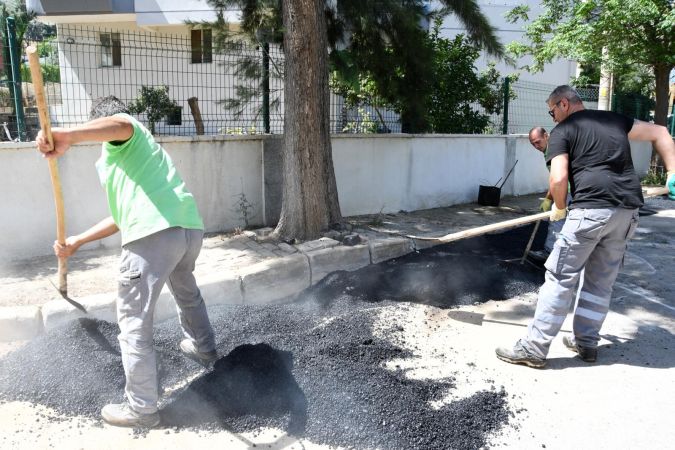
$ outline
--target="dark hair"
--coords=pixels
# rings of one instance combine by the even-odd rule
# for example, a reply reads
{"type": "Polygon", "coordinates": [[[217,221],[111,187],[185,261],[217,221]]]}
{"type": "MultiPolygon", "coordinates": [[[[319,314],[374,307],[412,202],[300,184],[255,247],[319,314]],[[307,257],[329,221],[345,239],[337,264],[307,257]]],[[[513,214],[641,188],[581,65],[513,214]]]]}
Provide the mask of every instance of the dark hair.
{"type": "Polygon", "coordinates": [[[92,103],[89,115],[89,120],[115,115],[113,114],[124,113],[129,114],[129,111],[126,105],[113,95],[95,99],[92,103]]]}
{"type": "Polygon", "coordinates": [[[546,129],[542,127],[533,127],[529,132],[528,136],[532,136],[535,132],[537,134],[535,135],[540,135],[542,136],[547,133],[546,129]]]}
{"type": "Polygon", "coordinates": [[[568,100],[571,104],[581,103],[582,101],[577,91],[572,87],[568,85],[560,85],[553,90],[547,99],[547,103],[555,103],[559,101],[564,98],[568,100]]]}

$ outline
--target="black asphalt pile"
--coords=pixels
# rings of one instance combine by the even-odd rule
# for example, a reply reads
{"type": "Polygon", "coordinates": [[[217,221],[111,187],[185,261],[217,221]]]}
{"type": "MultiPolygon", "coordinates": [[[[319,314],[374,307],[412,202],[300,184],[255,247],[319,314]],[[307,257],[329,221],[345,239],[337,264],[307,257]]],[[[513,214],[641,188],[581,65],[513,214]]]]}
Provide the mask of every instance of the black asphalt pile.
{"type": "Polygon", "coordinates": [[[490,300],[503,300],[536,290],[543,282],[543,270],[520,262],[532,230],[530,226],[495,235],[486,235],[432,248],[397,259],[366,267],[356,272],[335,273],[322,280],[322,298],[331,299],[338,295],[346,294],[368,302],[386,300],[407,301],[443,307],[481,303],[490,300]]]}
{"type": "MultiPolygon", "coordinates": [[[[444,398],[454,387],[454,379],[412,380],[396,363],[416,356],[400,336],[406,325],[405,314],[395,314],[384,323],[378,320],[382,310],[411,308],[401,301],[413,301],[442,307],[508,297],[538,288],[543,274],[529,267],[500,261],[521,254],[530,233],[514,238],[501,235],[501,241],[491,246],[492,236],[452,244],[351,273],[334,273],[287,304],[221,306],[210,312],[222,357],[208,373],[176,351],[182,335],[175,319],[155,326],[155,346],[158,352],[160,384],[166,391],[161,403],[162,426],[178,429],[188,427],[208,430],[253,431],[273,426],[314,442],[347,448],[458,449],[485,447],[488,434],[498,431],[510,418],[505,392],[499,386],[435,408],[430,403],[444,398]],[[175,387],[201,372],[197,378],[182,388],[175,387]]],[[[115,324],[82,318],[41,336],[0,361],[0,400],[23,400],[46,405],[68,416],[77,415],[98,419],[100,408],[107,403],[123,401],[124,378],[115,324]]]]}
{"type": "MultiPolygon", "coordinates": [[[[61,413],[95,418],[99,417],[101,407],[108,403],[118,403],[123,401],[125,380],[117,337],[119,330],[117,324],[82,317],[34,339],[20,349],[2,358],[0,366],[0,400],[16,400],[33,402],[50,407],[61,413]]],[[[176,349],[177,341],[172,342],[173,346],[168,346],[158,339],[156,345],[158,352],[158,373],[163,386],[178,383],[185,372],[177,370],[187,365],[176,349]]],[[[193,367],[193,372],[197,371],[198,367],[193,367]]]]}
{"type": "MultiPolygon", "coordinates": [[[[196,426],[210,429],[225,428],[236,433],[270,427],[279,428],[314,442],[349,448],[388,448],[425,449],[478,448],[485,445],[486,435],[499,429],[509,419],[505,393],[501,390],[481,391],[466,399],[433,409],[429,402],[441,399],[454,388],[453,380],[412,380],[401,370],[384,369],[384,363],[413,357],[412,353],[374,335],[373,325],[381,309],[349,296],[341,296],[330,301],[314,301],[322,295],[322,285],[309,291],[303,301],[287,305],[234,307],[210,315],[218,336],[223,337],[221,348],[236,347],[217,362],[212,372],[194,382],[162,410],[163,425],[173,427],[196,426]],[[247,345],[238,342],[265,342],[269,344],[247,345]]],[[[404,323],[392,319],[381,333],[392,336],[403,328],[404,323]]],[[[381,307],[394,306],[392,302],[384,301],[381,307]]]]}

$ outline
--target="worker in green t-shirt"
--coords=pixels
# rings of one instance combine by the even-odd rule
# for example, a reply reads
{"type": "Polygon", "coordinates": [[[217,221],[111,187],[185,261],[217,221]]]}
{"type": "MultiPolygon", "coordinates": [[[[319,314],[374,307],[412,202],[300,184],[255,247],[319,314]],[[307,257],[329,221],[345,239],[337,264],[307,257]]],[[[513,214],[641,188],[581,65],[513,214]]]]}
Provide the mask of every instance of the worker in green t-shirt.
{"type": "Polygon", "coordinates": [[[207,367],[217,359],[214,336],[203,299],[192,272],[202,244],[204,226],[194,198],[185,185],[168,155],[143,125],[127,114],[127,107],[116,98],[111,96],[94,101],[90,115],[91,121],[77,127],[52,129],[53,147],[41,131],[36,138],[38,149],[48,158],[63,156],[71,145],[82,142],[102,142],[102,151],[96,167],[107,198],[111,216],[78,235],[68,237],[63,245],[55,242],[54,249],[58,257],[70,257],[81,245],[121,232],[122,248],[118,285],[117,316],[120,329],[119,340],[126,380],[126,403],[104,405],[101,415],[105,421],[116,426],[152,427],[159,425],[157,368],[153,340],[153,315],[156,302],[164,285],[168,286],[176,302],[181,327],[185,338],[179,345],[183,354],[207,367]]]}

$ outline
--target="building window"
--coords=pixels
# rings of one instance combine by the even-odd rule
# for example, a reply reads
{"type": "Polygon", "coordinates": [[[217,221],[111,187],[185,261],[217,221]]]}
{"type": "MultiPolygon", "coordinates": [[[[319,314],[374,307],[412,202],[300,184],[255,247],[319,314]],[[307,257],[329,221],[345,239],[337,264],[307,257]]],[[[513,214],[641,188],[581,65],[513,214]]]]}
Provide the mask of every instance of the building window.
{"type": "Polygon", "coordinates": [[[121,66],[121,48],[120,33],[100,33],[101,49],[101,66],[108,67],[121,66]]]}
{"type": "Polygon", "coordinates": [[[192,63],[212,63],[212,31],[209,29],[198,29],[196,30],[191,30],[191,59],[192,63]]]}

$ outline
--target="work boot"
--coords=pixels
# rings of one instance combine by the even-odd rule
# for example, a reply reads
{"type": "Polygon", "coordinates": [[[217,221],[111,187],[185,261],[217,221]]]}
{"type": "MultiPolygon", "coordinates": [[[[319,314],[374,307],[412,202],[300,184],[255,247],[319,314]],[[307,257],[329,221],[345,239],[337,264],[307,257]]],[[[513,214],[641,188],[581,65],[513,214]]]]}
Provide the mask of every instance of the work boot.
{"type": "Polygon", "coordinates": [[[125,402],[120,404],[109,404],[103,407],[101,413],[104,421],[111,425],[125,427],[153,428],[160,423],[160,417],[157,412],[148,414],[144,414],[134,411],[128,403],[125,402]]]}
{"type": "Polygon", "coordinates": [[[194,342],[190,339],[185,339],[180,342],[180,349],[183,354],[187,357],[198,363],[208,369],[218,358],[216,350],[208,352],[199,352],[194,342]]]}
{"type": "Polygon", "coordinates": [[[501,360],[514,364],[521,364],[535,368],[543,368],[546,363],[546,359],[535,355],[530,352],[518,341],[513,348],[509,348],[501,347],[496,349],[496,356],[501,360]]]}
{"type": "Polygon", "coordinates": [[[597,348],[588,347],[582,346],[577,344],[573,337],[569,336],[563,336],[563,344],[570,350],[577,353],[580,359],[581,359],[585,362],[591,363],[596,362],[597,356],[597,348]]]}

